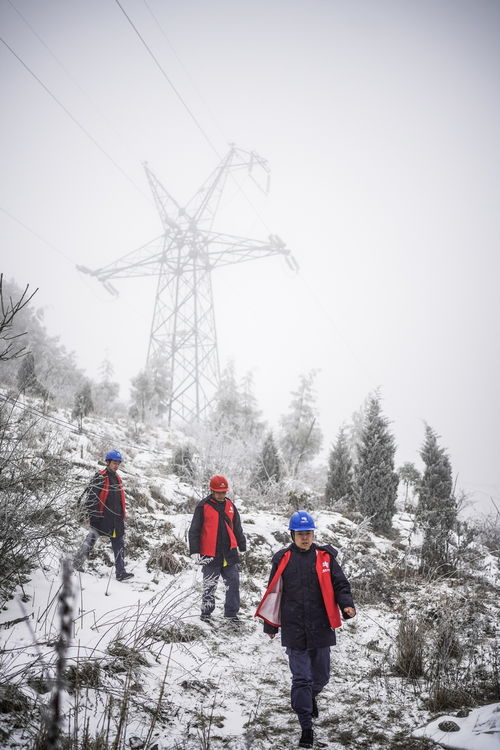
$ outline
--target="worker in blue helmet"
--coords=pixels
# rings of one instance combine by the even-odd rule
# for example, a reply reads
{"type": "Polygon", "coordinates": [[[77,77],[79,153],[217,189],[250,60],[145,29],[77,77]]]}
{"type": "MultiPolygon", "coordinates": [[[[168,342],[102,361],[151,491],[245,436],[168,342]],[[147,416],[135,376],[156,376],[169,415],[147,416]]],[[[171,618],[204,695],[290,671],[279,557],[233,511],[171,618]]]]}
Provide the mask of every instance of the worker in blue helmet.
{"type": "Polygon", "coordinates": [[[330,647],[336,643],[335,629],[341,626],[342,620],[354,617],[356,613],[349,582],[336,559],[337,551],[331,545],[316,545],[315,540],[316,525],[313,518],[307,511],[298,510],[288,520],[292,543],[274,555],[267,589],[254,615],[264,620],[264,632],[274,639],[281,627],[281,644],[285,646],[292,675],[291,698],[292,709],[296,712],[301,728],[299,747],[312,748],[314,743],[313,719],[318,717],[319,711],[316,698],[330,679],[330,647]]]}
{"type": "Polygon", "coordinates": [[[125,495],[121,478],[117,471],[123,459],[120,451],[114,449],[109,451],[105,456],[106,468],[95,474],[86,491],[86,509],[88,513],[90,524],[90,530],[77,552],[74,559],[74,568],[82,572],[86,559],[100,536],[109,537],[114,554],[116,577],[118,581],[125,581],[134,577],[133,573],[127,571],[125,567],[125,549],[124,544],[126,509],[125,495]]]}

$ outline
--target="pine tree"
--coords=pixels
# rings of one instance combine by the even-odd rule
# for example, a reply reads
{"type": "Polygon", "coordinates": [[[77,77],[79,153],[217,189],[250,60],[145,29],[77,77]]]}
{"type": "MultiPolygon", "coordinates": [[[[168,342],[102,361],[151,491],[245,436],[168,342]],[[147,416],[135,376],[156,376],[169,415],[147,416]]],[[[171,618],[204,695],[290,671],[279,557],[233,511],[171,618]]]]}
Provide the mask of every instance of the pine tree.
{"type": "Polygon", "coordinates": [[[398,476],[394,469],[395,445],[394,439],[388,428],[388,420],[382,415],[379,396],[370,396],[358,451],[358,463],[355,474],[356,484],[356,507],[365,516],[370,517],[373,530],[386,533],[391,529],[397,494],[398,476]]]}
{"type": "Polygon", "coordinates": [[[32,391],[37,387],[37,379],[35,369],[35,360],[32,352],[27,352],[21,361],[21,363],[17,372],[17,385],[21,393],[24,393],[32,391]]]}
{"type": "Polygon", "coordinates": [[[424,534],[421,557],[421,573],[445,573],[449,567],[449,545],[451,533],[456,524],[457,514],[457,506],[453,491],[452,469],[450,460],[445,449],[439,446],[436,433],[426,424],[424,441],[420,454],[425,466],[418,492],[417,520],[424,534]]]}
{"type": "Polygon", "coordinates": [[[409,503],[409,491],[411,486],[413,491],[416,489],[420,480],[420,474],[412,462],[405,462],[398,470],[398,475],[400,480],[403,484],[405,489],[404,505],[405,511],[408,507],[409,503]]]}
{"type": "Polygon", "coordinates": [[[79,390],[75,395],[74,404],[72,414],[72,419],[77,419],[80,432],[81,432],[83,423],[83,418],[94,410],[91,391],[91,386],[89,381],[85,381],[79,390]]]}
{"type": "Polygon", "coordinates": [[[281,431],[280,446],[289,471],[292,476],[296,476],[300,468],[316,456],[320,449],[322,440],[322,435],[317,420],[316,398],[313,387],[316,372],[312,371],[307,375],[302,375],[299,380],[299,388],[292,393],[292,400],[290,404],[290,412],[280,419],[281,431]]]}
{"type": "Polygon", "coordinates": [[[154,388],[150,374],[143,369],[135,377],[131,379],[131,405],[129,411],[132,418],[142,422],[146,422],[146,417],[150,412],[151,406],[154,396],[154,388]]]}
{"type": "Polygon", "coordinates": [[[282,474],[282,469],[281,462],[276,444],[272,432],[269,432],[264,442],[255,474],[255,481],[258,486],[262,488],[268,485],[272,482],[276,482],[280,481],[282,474]]]}
{"type": "Polygon", "coordinates": [[[230,361],[221,374],[219,386],[214,398],[214,407],[210,419],[211,423],[215,429],[224,432],[229,435],[234,435],[239,432],[240,424],[241,395],[237,386],[234,363],[230,361]]]}
{"type": "Polygon", "coordinates": [[[260,418],[262,412],[258,409],[257,402],[253,389],[253,375],[249,372],[243,378],[241,384],[241,396],[240,415],[241,427],[244,435],[251,437],[258,437],[262,435],[264,425],[260,418]]]}
{"type": "Polygon", "coordinates": [[[209,421],[217,431],[233,437],[237,436],[245,440],[261,435],[263,426],[259,420],[260,414],[253,391],[253,381],[250,372],[245,376],[241,384],[237,383],[234,364],[230,362],[221,374],[220,384],[214,400],[214,407],[209,421]]]}
{"type": "Polygon", "coordinates": [[[353,467],[347,438],[345,428],[339,429],[335,445],[332,447],[329,458],[329,466],[325,491],[325,499],[327,504],[334,508],[337,507],[354,509],[353,476],[353,467]]]}
{"type": "Polygon", "coordinates": [[[105,357],[99,368],[100,376],[100,381],[94,385],[93,392],[93,398],[95,410],[99,415],[112,416],[115,410],[120,387],[118,383],[113,381],[114,369],[112,363],[105,357]]]}

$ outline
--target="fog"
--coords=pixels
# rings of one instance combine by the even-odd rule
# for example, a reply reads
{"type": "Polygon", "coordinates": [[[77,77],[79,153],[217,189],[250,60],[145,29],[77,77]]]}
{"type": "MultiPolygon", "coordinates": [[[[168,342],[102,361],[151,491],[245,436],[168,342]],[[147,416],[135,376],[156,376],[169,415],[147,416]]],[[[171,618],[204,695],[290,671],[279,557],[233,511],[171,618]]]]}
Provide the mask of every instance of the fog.
{"type": "Polygon", "coordinates": [[[498,96],[500,8],[497,2],[452,0],[331,2],[210,2],[6,0],[0,5],[1,179],[0,196],[1,270],[22,285],[39,286],[36,303],[44,308],[47,329],[77,354],[78,363],[94,378],[105,355],[112,361],[125,398],[130,378],[144,366],[155,293],[154,279],[116,281],[117,299],[95,281],[76,272],[76,263],[98,269],[157,236],[162,228],[142,165],[145,161],[181,205],[192,197],[233,142],[266,158],[272,170],[269,196],[243,175],[228,185],[217,223],[219,230],[263,241],[271,233],[281,236],[301,267],[296,274],[278,257],[213,271],[213,285],[221,365],[233,360],[239,377],[252,371],[259,404],[271,425],[285,412],[300,374],[315,368],[325,455],[339,428],[376,387],[398,443],[397,463],[416,461],[427,421],[448,448],[458,482],[480,509],[492,509],[491,498],[500,506],[499,367],[499,147],[500,101],[498,96]]]}

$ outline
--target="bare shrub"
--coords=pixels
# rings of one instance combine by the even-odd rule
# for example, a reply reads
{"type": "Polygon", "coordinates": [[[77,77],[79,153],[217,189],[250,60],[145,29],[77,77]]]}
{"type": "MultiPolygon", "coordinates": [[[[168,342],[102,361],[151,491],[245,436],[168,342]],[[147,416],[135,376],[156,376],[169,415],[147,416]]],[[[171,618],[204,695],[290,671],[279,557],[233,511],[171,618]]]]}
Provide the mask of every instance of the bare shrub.
{"type": "Polygon", "coordinates": [[[404,613],[401,618],[396,641],[396,658],[394,666],[396,672],[401,675],[410,678],[418,678],[422,676],[424,672],[423,655],[423,635],[421,626],[418,625],[415,619],[404,613]]]}
{"type": "Polygon", "coordinates": [[[178,574],[184,567],[184,563],[176,557],[175,553],[187,554],[188,551],[186,545],[180,540],[176,539],[174,544],[170,544],[164,543],[154,549],[148,560],[147,565],[148,570],[157,569],[169,574],[178,574]]]}
{"type": "Polygon", "coordinates": [[[69,463],[60,457],[60,437],[14,403],[3,402],[0,409],[0,607],[10,597],[16,586],[24,583],[25,577],[33,569],[42,565],[45,553],[54,546],[62,551],[70,505],[71,487],[68,483],[69,463]]]}

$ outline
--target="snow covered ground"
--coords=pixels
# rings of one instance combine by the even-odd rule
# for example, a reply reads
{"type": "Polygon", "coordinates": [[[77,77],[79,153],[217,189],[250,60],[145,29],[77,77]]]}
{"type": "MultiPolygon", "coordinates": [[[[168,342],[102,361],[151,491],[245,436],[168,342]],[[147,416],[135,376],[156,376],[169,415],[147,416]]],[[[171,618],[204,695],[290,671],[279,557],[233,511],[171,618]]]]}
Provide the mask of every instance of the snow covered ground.
{"type": "MultiPolygon", "coordinates": [[[[289,706],[290,677],[286,657],[278,639],[268,640],[253,614],[265,586],[272,554],[282,547],[289,516],[274,509],[254,511],[245,498],[235,497],[250,548],[241,565],[242,626],[236,628],[223,619],[220,588],[214,624],[200,622],[201,571],[186,554],[185,542],[193,505],[202,493],[167,472],[158,457],[170,438],[158,430],[152,451],[138,451],[123,467],[124,486],[129,498],[128,535],[130,554],[127,566],[136,576],[124,584],[114,580],[109,543],[100,540],[85,572],[73,574],[74,634],[68,657],[68,680],[65,701],[68,734],[115,737],[121,716],[126,718],[118,747],[196,750],[203,748],[241,750],[296,746],[299,733],[297,721],[289,706]],[[162,544],[178,565],[178,571],[166,574],[153,561],[162,544]]],[[[394,668],[398,628],[402,609],[416,609],[425,623],[437,599],[481,593],[482,616],[490,628],[477,648],[490,648],[498,636],[498,589],[487,581],[498,572],[495,559],[489,560],[488,580],[475,589],[474,580],[452,584],[420,581],[410,575],[413,551],[407,546],[412,534],[412,515],[402,513],[394,520],[402,535],[396,542],[375,535],[339,514],[319,509],[316,514],[319,541],[333,543],[339,550],[339,560],[353,581],[366,581],[356,617],[341,628],[332,655],[332,679],[319,698],[318,741],[332,750],[343,748],[402,749],[440,746],[465,750],[489,750],[500,746],[500,704],[475,707],[467,716],[457,717],[455,711],[437,718],[428,708],[429,682],[403,679],[394,668]],[[445,720],[454,721],[459,731],[444,732],[439,726],[445,720]],[[389,570],[400,574],[392,581],[389,570]]],[[[0,733],[2,748],[34,747],[39,730],[39,714],[50,700],[49,679],[55,660],[54,646],[59,628],[60,561],[55,553],[16,594],[0,615],[1,674],[30,701],[32,720],[24,723],[15,712],[0,713],[0,733]]],[[[91,473],[96,449],[91,439],[73,436],[71,445],[76,473],[91,473]]],[[[71,555],[86,531],[76,526],[71,555]]],[[[115,434],[113,444],[119,447],[122,434],[115,434]]]]}

